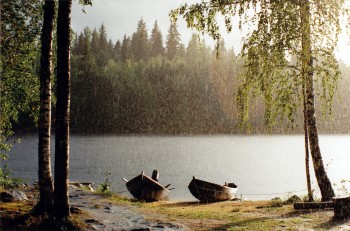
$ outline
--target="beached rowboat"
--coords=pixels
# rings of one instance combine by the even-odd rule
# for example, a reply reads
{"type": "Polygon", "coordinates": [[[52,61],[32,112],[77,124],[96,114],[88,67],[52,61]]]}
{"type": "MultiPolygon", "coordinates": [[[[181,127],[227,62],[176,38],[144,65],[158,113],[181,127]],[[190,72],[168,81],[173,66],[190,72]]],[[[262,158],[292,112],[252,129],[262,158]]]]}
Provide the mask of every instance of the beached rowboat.
{"type": "Polygon", "coordinates": [[[126,186],[128,190],[135,198],[149,202],[154,201],[164,200],[167,195],[168,195],[170,191],[170,189],[166,188],[170,186],[168,185],[164,187],[155,180],[149,177],[142,172],[142,173],[129,181],[124,178],[122,179],[126,182],[126,186]]]}
{"type": "Polygon", "coordinates": [[[233,183],[225,183],[224,185],[220,185],[213,183],[197,179],[194,176],[188,187],[193,196],[195,197],[202,202],[214,202],[221,201],[230,200],[234,199],[238,188],[236,187],[238,186],[233,183]]]}

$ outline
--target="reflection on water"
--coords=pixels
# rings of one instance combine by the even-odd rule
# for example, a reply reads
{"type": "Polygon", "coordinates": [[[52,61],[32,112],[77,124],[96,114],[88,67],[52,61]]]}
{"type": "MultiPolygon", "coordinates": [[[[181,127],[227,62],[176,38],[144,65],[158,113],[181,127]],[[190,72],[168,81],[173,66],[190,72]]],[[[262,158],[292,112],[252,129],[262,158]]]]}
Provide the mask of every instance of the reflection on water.
{"type": "MultiPolygon", "coordinates": [[[[143,171],[150,176],[154,168],[160,172],[160,183],[165,184],[171,183],[174,188],[169,196],[171,200],[194,200],[187,187],[193,176],[197,178],[221,184],[225,182],[234,182],[239,186],[238,195],[248,199],[269,199],[277,196],[286,197],[296,191],[301,195],[306,195],[306,186],[304,162],[303,136],[167,136],[163,137],[159,136],[71,136],[70,151],[70,179],[74,181],[93,181],[95,187],[104,181],[106,171],[111,172],[109,179],[112,183],[112,190],[128,195],[122,176],[129,180],[143,171]]],[[[350,176],[348,165],[350,161],[350,147],[349,136],[321,136],[320,143],[324,162],[327,166],[327,171],[332,182],[337,182],[350,176]]],[[[37,180],[37,146],[38,142],[36,134],[22,137],[22,142],[14,146],[10,154],[9,166],[14,169],[16,176],[26,178],[30,183],[37,180]]],[[[316,188],[316,183],[314,179],[313,184],[316,188]]]]}

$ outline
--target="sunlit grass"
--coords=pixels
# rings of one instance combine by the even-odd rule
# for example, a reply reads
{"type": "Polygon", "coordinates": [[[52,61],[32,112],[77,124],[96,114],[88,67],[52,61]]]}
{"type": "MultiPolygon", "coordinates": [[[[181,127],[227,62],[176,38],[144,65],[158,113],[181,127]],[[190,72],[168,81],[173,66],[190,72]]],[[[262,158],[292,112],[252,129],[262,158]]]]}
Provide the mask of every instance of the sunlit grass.
{"type": "MultiPolygon", "coordinates": [[[[295,211],[292,204],[278,203],[275,201],[231,201],[205,204],[196,202],[156,202],[150,203],[142,202],[118,195],[113,194],[100,197],[100,202],[106,201],[111,202],[117,205],[123,205],[144,215],[148,220],[158,222],[173,222],[178,224],[182,224],[191,230],[297,230],[301,229],[324,230],[330,229],[340,224],[332,221],[333,214],[333,210],[301,211],[295,211]]],[[[34,205],[33,201],[25,201],[23,202],[0,203],[0,213],[2,221],[13,222],[24,230],[35,230],[39,227],[48,227],[60,225],[74,229],[78,227],[82,228],[87,227],[83,220],[90,217],[85,212],[73,213],[69,220],[56,223],[46,216],[38,217],[27,216],[34,205]]],[[[350,225],[350,220],[347,224],[350,225]]]]}
{"type": "Polygon", "coordinates": [[[68,220],[56,221],[46,215],[36,216],[31,215],[30,212],[33,208],[35,204],[29,200],[24,201],[2,203],[0,201],[0,230],[53,230],[53,228],[61,227],[65,227],[69,230],[83,230],[88,227],[84,220],[90,217],[86,212],[82,211],[77,213],[72,213],[68,220]]]}
{"type": "Polygon", "coordinates": [[[302,229],[325,230],[333,227],[338,224],[332,222],[333,213],[331,210],[307,211],[301,212],[295,211],[292,204],[278,203],[274,201],[231,201],[206,204],[195,202],[159,202],[147,203],[135,201],[127,198],[114,195],[108,199],[115,203],[134,206],[134,209],[146,215],[147,219],[154,220],[171,221],[183,224],[193,230],[286,230],[295,230],[302,229]]]}
{"type": "Polygon", "coordinates": [[[29,212],[32,208],[33,207],[33,203],[29,201],[22,201],[20,202],[16,202],[0,203],[0,212],[6,211],[8,213],[14,213],[21,214],[29,212]]]}

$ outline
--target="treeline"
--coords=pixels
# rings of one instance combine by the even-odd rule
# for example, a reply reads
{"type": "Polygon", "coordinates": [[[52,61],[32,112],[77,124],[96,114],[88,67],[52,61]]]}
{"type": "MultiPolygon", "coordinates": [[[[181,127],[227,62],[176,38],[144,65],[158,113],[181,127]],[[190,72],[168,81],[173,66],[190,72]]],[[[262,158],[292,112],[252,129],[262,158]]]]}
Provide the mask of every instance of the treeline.
{"type": "MultiPolygon", "coordinates": [[[[98,30],[86,28],[80,33],[75,35],[72,45],[71,66],[71,131],[75,133],[156,134],[187,134],[242,133],[239,124],[238,111],[235,99],[239,83],[239,76],[243,69],[243,60],[234,53],[233,49],[228,49],[222,40],[218,58],[216,50],[206,45],[204,40],[200,45],[197,36],[193,35],[188,44],[183,44],[175,23],[171,25],[164,37],[155,21],[150,34],[144,21],[140,20],[134,33],[130,36],[125,35],[123,39],[114,43],[108,38],[106,29],[103,24],[98,30]]],[[[3,121],[8,106],[21,108],[11,121],[15,132],[35,131],[38,106],[38,79],[39,48],[37,43],[32,42],[31,62],[17,62],[27,64],[27,72],[32,76],[21,75],[27,81],[20,90],[1,96],[3,121]],[[17,102],[26,92],[30,92],[32,101],[25,108],[19,103],[10,103],[8,97],[14,95],[13,99],[17,102]]],[[[317,101],[319,131],[323,133],[350,133],[349,103],[350,67],[341,62],[339,63],[342,76],[333,105],[331,116],[323,116],[322,111],[327,115],[329,109],[320,107],[320,100],[317,101]]],[[[264,103],[258,94],[251,104],[251,133],[265,133],[264,116],[264,103]]],[[[273,132],[282,133],[301,133],[303,121],[300,106],[298,119],[293,126],[279,125],[273,128],[273,132]]],[[[7,76],[15,72],[7,71],[6,67],[14,67],[3,65],[2,73],[3,87],[9,82],[7,76]]],[[[3,122],[2,125],[10,126],[3,122]]]]}
{"type": "MultiPolygon", "coordinates": [[[[113,42],[107,36],[107,31],[103,24],[98,30],[87,28],[75,37],[72,48],[72,79],[71,112],[71,127],[73,132],[82,133],[123,133],[162,134],[235,133],[241,132],[239,125],[238,112],[235,101],[239,82],[239,75],[243,68],[243,62],[241,58],[236,56],[233,49],[227,49],[223,40],[219,50],[219,58],[216,50],[209,47],[203,41],[200,45],[197,35],[193,35],[188,44],[183,44],[176,24],[171,24],[167,34],[164,38],[156,22],[149,36],[145,22],[141,19],[138,24],[135,32],[130,36],[125,35],[122,41],[113,42]]],[[[344,133],[349,132],[350,126],[348,115],[350,108],[347,103],[350,67],[340,62],[343,78],[339,86],[339,95],[334,104],[331,117],[322,116],[322,111],[327,113],[329,109],[319,110],[319,126],[322,133],[344,133]]],[[[264,124],[264,107],[260,97],[256,96],[255,100],[251,105],[252,133],[263,133],[267,130],[264,124]]],[[[298,121],[292,126],[283,125],[273,128],[273,132],[284,133],[297,133],[302,132],[302,112],[300,107],[298,121]]]]}
{"type": "Polygon", "coordinates": [[[199,45],[197,36],[193,35],[186,47],[182,42],[176,25],[172,23],[164,40],[156,21],[149,37],[145,22],[140,19],[135,33],[130,37],[125,35],[123,41],[118,41],[114,44],[107,37],[106,29],[102,24],[99,30],[87,28],[77,36],[73,44],[72,51],[71,127],[73,132],[86,133],[94,132],[101,133],[167,133],[171,134],[186,133],[204,133],[235,132],[237,121],[232,118],[234,103],[234,88],[241,64],[234,53],[232,49],[227,50],[222,42],[219,60],[215,50],[210,49],[205,43],[199,45]]]}

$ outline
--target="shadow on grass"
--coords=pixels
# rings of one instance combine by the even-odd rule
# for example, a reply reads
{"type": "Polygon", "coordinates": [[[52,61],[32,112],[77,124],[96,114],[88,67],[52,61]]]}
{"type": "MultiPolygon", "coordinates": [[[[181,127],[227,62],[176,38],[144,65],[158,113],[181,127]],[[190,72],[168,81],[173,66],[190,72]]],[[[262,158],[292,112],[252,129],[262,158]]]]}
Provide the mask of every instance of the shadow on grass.
{"type": "Polygon", "coordinates": [[[12,213],[10,214],[6,214],[6,216],[1,216],[0,219],[0,230],[4,231],[9,230],[16,230],[16,228],[22,227],[26,222],[29,218],[29,215],[27,214],[16,214],[12,213]]]}
{"type": "Polygon", "coordinates": [[[74,219],[68,219],[58,220],[53,218],[46,215],[33,215],[29,213],[19,214],[12,213],[0,217],[0,231],[16,231],[20,230],[33,231],[49,231],[47,230],[55,231],[70,230],[68,231],[82,230],[88,226],[79,222],[74,219]]]}
{"type": "Polygon", "coordinates": [[[233,228],[241,227],[242,228],[246,227],[251,227],[255,226],[252,224],[257,224],[256,229],[259,229],[259,224],[263,223],[261,222],[266,222],[273,219],[265,217],[260,217],[262,218],[256,218],[246,219],[242,221],[232,222],[221,226],[210,228],[210,230],[227,230],[233,228]]]}
{"type": "Polygon", "coordinates": [[[299,217],[300,215],[313,214],[321,212],[330,211],[334,210],[332,209],[312,209],[308,210],[297,210],[283,214],[283,215],[280,216],[283,218],[288,218],[299,217]]]}
{"type": "MultiPolygon", "coordinates": [[[[327,220],[324,221],[324,222],[313,227],[315,229],[328,230],[340,225],[347,224],[345,223],[350,224],[349,220],[336,220],[332,217],[328,218],[327,216],[327,220]]],[[[280,217],[283,218],[292,218],[299,217],[302,215],[313,214],[323,212],[331,212],[334,210],[330,208],[328,209],[318,209],[304,210],[300,210],[287,213],[284,214],[280,217]]],[[[341,230],[343,229],[338,229],[341,230]]]]}
{"type": "Polygon", "coordinates": [[[175,207],[179,207],[196,206],[202,206],[206,205],[215,204],[224,203],[222,202],[208,202],[192,201],[187,201],[185,202],[181,202],[169,203],[162,205],[165,207],[170,207],[170,208],[175,207]]]}
{"type": "MultiPolygon", "coordinates": [[[[267,217],[256,218],[246,219],[242,221],[234,222],[229,223],[224,225],[212,228],[209,230],[226,230],[234,228],[241,228],[245,230],[244,228],[249,228],[249,230],[271,230],[272,227],[279,229],[278,227],[284,230],[285,224],[274,223],[276,220],[276,216],[275,218],[267,217]]],[[[350,223],[350,219],[348,220],[335,220],[331,218],[326,220],[320,224],[314,225],[313,229],[318,230],[328,230],[336,227],[342,225],[349,225],[345,227],[340,227],[339,231],[340,230],[349,230],[350,223]]],[[[301,215],[310,214],[316,213],[325,210],[309,210],[305,211],[297,211],[286,213],[280,216],[281,219],[288,218],[297,218],[301,216],[301,215]]]]}
{"type": "MultiPolygon", "coordinates": [[[[318,229],[326,230],[331,229],[337,226],[342,225],[346,223],[349,224],[350,222],[349,222],[350,220],[336,220],[333,218],[334,219],[330,219],[330,220],[320,224],[321,225],[319,225],[313,228],[318,229]]],[[[348,229],[349,228],[345,229],[348,230],[348,229]]],[[[340,229],[338,230],[343,230],[341,229],[340,229]]]]}

